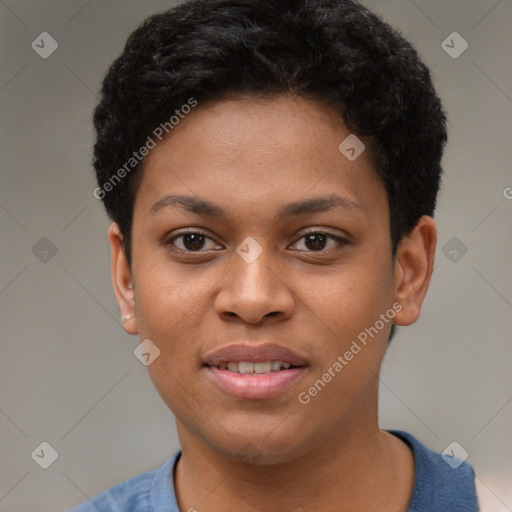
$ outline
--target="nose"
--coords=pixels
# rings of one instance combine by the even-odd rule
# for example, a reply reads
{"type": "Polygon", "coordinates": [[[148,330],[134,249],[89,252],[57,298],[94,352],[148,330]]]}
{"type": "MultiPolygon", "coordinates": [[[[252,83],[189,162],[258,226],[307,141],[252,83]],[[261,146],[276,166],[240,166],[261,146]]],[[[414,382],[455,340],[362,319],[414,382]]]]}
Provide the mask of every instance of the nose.
{"type": "Polygon", "coordinates": [[[222,287],[216,297],[215,308],[218,315],[225,321],[235,321],[253,324],[258,324],[265,319],[276,322],[292,317],[295,306],[295,300],[283,274],[279,272],[279,265],[271,261],[271,257],[264,251],[257,259],[249,263],[237,254],[233,254],[233,262],[230,270],[222,281],[222,287]]]}

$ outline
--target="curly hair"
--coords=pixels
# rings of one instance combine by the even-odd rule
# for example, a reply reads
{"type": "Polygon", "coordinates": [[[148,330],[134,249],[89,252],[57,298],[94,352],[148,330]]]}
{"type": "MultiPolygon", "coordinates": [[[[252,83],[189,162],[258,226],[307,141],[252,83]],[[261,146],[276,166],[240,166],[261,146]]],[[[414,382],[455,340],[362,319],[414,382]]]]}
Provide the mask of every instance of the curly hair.
{"type": "Polygon", "coordinates": [[[127,258],[131,265],[131,231],[135,198],[144,166],[144,158],[133,159],[135,154],[159,125],[192,100],[198,103],[217,101],[242,92],[267,99],[282,94],[291,94],[326,102],[337,110],[351,131],[365,140],[373,157],[376,171],[385,186],[390,212],[390,229],[393,254],[402,238],[410,233],[422,215],[433,216],[442,173],[441,156],[447,139],[445,115],[432,83],[429,71],[409,42],[375,14],[354,0],[189,0],[171,9],[147,18],[128,38],[123,52],[111,65],[103,81],[100,100],[94,112],[95,141],[93,163],[99,188],[95,192],[96,197],[101,198],[110,218],[119,225],[127,258]],[[127,161],[132,161],[133,169],[126,169],[127,161]]]}

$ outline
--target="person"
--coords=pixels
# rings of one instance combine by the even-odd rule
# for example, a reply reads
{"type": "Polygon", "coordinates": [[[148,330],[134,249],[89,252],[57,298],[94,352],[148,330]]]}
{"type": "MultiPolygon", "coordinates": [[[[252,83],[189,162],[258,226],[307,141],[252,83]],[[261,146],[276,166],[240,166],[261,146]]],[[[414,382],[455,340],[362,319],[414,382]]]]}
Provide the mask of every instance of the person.
{"type": "Polygon", "coordinates": [[[432,276],[437,231],[433,216],[442,173],[441,159],[447,139],[445,114],[428,70],[411,44],[374,13],[354,0],[190,0],[146,19],[129,37],[123,52],[111,65],[103,81],[100,101],[94,113],[95,141],[93,161],[98,185],[94,193],[103,203],[112,222],[108,234],[113,284],[125,332],[140,337],[139,355],[163,401],[174,414],[181,448],[161,467],[114,486],[75,508],[73,512],[281,511],[450,512],[478,510],[474,470],[468,463],[442,456],[426,447],[409,432],[380,429],[377,411],[380,367],[396,328],[416,322],[432,276]]]}

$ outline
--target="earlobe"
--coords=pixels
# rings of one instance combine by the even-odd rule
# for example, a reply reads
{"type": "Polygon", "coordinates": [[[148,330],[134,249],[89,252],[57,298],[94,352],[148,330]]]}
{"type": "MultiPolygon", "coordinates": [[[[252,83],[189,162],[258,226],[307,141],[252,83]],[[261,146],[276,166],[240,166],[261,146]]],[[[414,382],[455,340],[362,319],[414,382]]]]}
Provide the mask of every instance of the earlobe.
{"type": "Polygon", "coordinates": [[[401,304],[402,308],[396,315],[394,321],[397,325],[410,325],[418,319],[423,301],[426,295],[430,282],[433,269],[437,239],[437,233],[434,218],[427,216],[422,216],[409,236],[403,238],[398,247],[395,259],[395,300],[401,304]]]}
{"type": "Polygon", "coordinates": [[[135,315],[135,304],[131,270],[130,266],[127,261],[123,244],[123,237],[118,224],[113,222],[108,231],[108,238],[111,250],[111,272],[114,291],[121,312],[122,326],[127,333],[132,334],[138,334],[135,315]]]}

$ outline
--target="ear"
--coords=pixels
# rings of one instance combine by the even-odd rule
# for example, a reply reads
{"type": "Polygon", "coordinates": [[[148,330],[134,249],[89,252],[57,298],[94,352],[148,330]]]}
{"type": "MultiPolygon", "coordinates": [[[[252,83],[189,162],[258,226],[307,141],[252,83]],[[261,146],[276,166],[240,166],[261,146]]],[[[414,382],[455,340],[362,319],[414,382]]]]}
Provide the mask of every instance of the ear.
{"type": "Polygon", "coordinates": [[[404,326],[412,324],[418,319],[422,303],[428,290],[433,270],[437,237],[437,232],[434,219],[429,216],[422,216],[418,222],[411,234],[403,238],[397,249],[394,265],[395,293],[395,300],[402,305],[402,309],[395,314],[394,323],[404,326]]]}
{"type": "Polygon", "coordinates": [[[135,315],[135,306],[133,284],[131,273],[131,269],[126,258],[123,243],[123,237],[118,224],[113,222],[108,231],[108,238],[111,249],[111,272],[114,291],[121,312],[122,320],[122,325],[125,331],[130,334],[136,334],[138,333],[135,315]]]}

